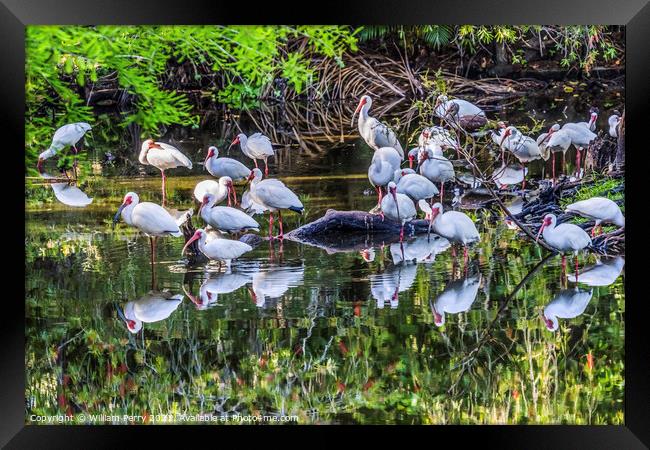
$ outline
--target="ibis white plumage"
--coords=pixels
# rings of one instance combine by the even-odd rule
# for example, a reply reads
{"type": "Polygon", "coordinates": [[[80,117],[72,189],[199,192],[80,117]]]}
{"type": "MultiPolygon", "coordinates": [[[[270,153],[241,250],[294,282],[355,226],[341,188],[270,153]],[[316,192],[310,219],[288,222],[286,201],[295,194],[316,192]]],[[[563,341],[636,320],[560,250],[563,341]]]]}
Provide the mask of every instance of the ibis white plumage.
{"type": "Polygon", "coordinates": [[[123,312],[118,308],[118,314],[125,323],[129,331],[134,334],[141,330],[143,323],[152,323],[161,321],[167,319],[180,305],[184,297],[182,294],[173,295],[167,291],[156,291],[152,290],[137,300],[128,302],[125,304],[123,312]]]}
{"type": "Polygon", "coordinates": [[[445,314],[456,314],[468,311],[476,299],[481,282],[481,274],[464,278],[448,283],[442,293],[438,295],[434,301],[430,301],[430,305],[434,318],[434,322],[436,326],[440,327],[444,325],[446,319],[445,314]]]}
{"type": "Polygon", "coordinates": [[[250,169],[246,167],[243,163],[234,159],[225,157],[219,157],[219,152],[216,146],[210,146],[208,150],[204,164],[205,169],[212,175],[218,178],[226,176],[236,181],[247,179],[250,174],[250,169]]]}
{"type": "Polygon", "coordinates": [[[264,174],[268,177],[268,158],[276,155],[271,142],[267,136],[258,132],[250,136],[247,136],[243,133],[238,134],[232,142],[231,146],[239,143],[242,153],[253,160],[256,168],[258,168],[257,160],[262,159],[265,164],[265,169],[264,174]]]}
{"type": "Polygon", "coordinates": [[[407,195],[398,193],[397,190],[397,186],[392,180],[388,185],[388,194],[382,199],[381,206],[381,210],[385,217],[386,217],[401,224],[400,233],[400,242],[403,242],[405,223],[415,218],[417,213],[414,203],[407,195]]]}
{"type": "Polygon", "coordinates": [[[423,176],[435,183],[440,183],[440,198],[442,202],[444,194],[444,183],[455,179],[455,172],[452,164],[448,159],[443,156],[441,147],[435,144],[434,145],[421,148],[418,159],[419,164],[416,170],[423,176]]]}
{"type": "Polygon", "coordinates": [[[400,161],[404,159],[404,151],[396,136],[395,132],[386,125],[382,123],[374,117],[369,116],[369,111],[372,106],[372,100],[369,95],[362,96],[356,109],[352,117],[351,124],[353,126],[355,114],[359,113],[358,126],[359,133],[368,145],[375,150],[385,147],[392,147],[399,153],[400,161]]]}
{"type": "Polygon", "coordinates": [[[549,331],[556,331],[559,327],[558,318],[571,319],[583,314],[593,295],[593,290],[582,290],[577,288],[563,290],[543,309],[542,318],[546,326],[549,331]]]}
{"type": "Polygon", "coordinates": [[[139,159],[140,163],[144,165],[151,165],[161,171],[162,181],[162,194],[163,198],[162,203],[165,204],[166,200],[166,179],[165,170],[181,167],[192,169],[192,163],[189,158],[182,153],[179,149],[169,144],[160,142],[156,142],[152,139],[147,139],[142,144],[139,159]]]}
{"type": "Polygon", "coordinates": [[[602,233],[602,223],[611,223],[620,227],[625,227],[625,219],[619,206],[613,201],[607,198],[601,197],[593,197],[588,199],[572,203],[566,206],[566,212],[571,212],[590,219],[595,220],[595,224],[592,230],[592,237],[598,227],[602,233]]]}
{"type": "Polygon", "coordinates": [[[236,233],[248,231],[259,231],[259,224],[251,217],[243,211],[235,208],[225,206],[215,206],[215,196],[207,192],[203,199],[199,212],[199,214],[205,222],[215,229],[223,232],[232,233],[236,233]]]}
{"type": "Polygon", "coordinates": [[[231,261],[240,257],[244,254],[252,250],[251,246],[241,241],[222,238],[214,238],[207,242],[207,232],[203,229],[199,228],[195,232],[193,236],[187,241],[182,250],[181,254],[183,254],[188,246],[193,242],[198,240],[198,248],[205,256],[212,260],[216,260],[225,263],[227,268],[230,269],[231,261]]]}
{"type": "MultiPolygon", "coordinates": [[[[66,124],[56,130],[53,136],[52,141],[48,149],[42,152],[38,157],[37,168],[39,172],[42,172],[42,165],[45,160],[56,155],[59,151],[68,146],[72,147],[75,154],[79,153],[76,144],[83,138],[84,134],[93,128],[89,124],[84,122],[77,122],[79,123],[66,124]]],[[[76,176],[76,159],[75,161],[75,178],[76,176]]]]}
{"type": "Polygon", "coordinates": [[[430,226],[433,231],[453,243],[458,243],[464,246],[464,257],[467,258],[467,246],[480,240],[480,235],[473,221],[466,214],[456,211],[451,211],[443,212],[443,207],[441,203],[436,203],[430,207],[425,201],[420,200],[419,205],[422,210],[430,215],[430,226]]]}
{"type": "Polygon", "coordinates": [[[378,205],[380,205],[383,197],[382,188],[388,185],[389,182],[393,179],[395,171],[399,168],[402,160],[397,150],[391,147],[382,147],[374,152],[372,160],[368,170],[368,177],[371,183],[376,190],[378,195],[378,205]]]}

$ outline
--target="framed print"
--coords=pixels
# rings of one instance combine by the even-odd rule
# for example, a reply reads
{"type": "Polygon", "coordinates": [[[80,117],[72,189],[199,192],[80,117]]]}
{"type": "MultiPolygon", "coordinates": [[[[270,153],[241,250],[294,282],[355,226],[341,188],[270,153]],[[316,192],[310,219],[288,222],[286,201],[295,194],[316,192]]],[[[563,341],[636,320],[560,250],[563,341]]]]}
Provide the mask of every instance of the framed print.
{"type": "Polygon", "coordinates": [[[609,7],[592,2],[485,2],[480,11],[456,2],[426,4],[422,2],[331,4],[315,17],[298,5],[268,12],[196,1],[103,5],[98,2],[4,2],[0,27],[8,52],[2,72],[6,95],[2,118],[18,142],[5,152],[7,165],[16,158],[25,169],[8,171],[5,185],[24,185],[24,200],[6,190],[6,200],[16,198],[16,228],[25,232],[16,254],[24,254],[25,291],[13,296],[4,333],[7,364],[2,391],[8,417],[0,427],[7,448],[71,445],[99,445],[170,425],[204,425],[194,431],[234,430],[223,425],[264,425],[255,431],[283,429],[271,425],[380,425],[390,433],[394,425],[428,425],[408,429],[467,437],[509,448],[648,448],[648,358],[641,270],[643,173],[642,119],[648,99],[645,65],[650,9],[642,0],[609,7]]]}

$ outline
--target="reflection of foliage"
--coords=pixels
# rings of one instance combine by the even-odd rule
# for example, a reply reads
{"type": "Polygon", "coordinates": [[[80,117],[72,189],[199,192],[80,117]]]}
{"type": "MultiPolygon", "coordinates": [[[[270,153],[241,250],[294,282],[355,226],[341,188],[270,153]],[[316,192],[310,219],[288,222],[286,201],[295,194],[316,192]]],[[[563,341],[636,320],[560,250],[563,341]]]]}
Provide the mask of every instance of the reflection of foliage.
{"type": "MultiPolygon", "coordinates": [[[[27,381],[28,414],[140,414],[276,414],[297,415],[300,423],[346,422],[377,423],[623,423],[623,292],[621,280],[611,287],[594,289],[594,298],[583,316],[563,323],[557,333],[549,333],[539,319],[539,310],[558,292],[559,258],[552,259],[522,287],[502,311],[485,344],[476,353],[477,340],[498,314],[503,302],[539,259],[538,248],[514,237],[515,232],[493,225],[488,214],[478,212],[483,238],[475,254],[487,283],[470,312],[449,316],[443,328],[436,328],[428,303],[443,291],[452,261],[449,251],[437,256],[433,266],[420,266],[412,290],[400,294],[398,310],[377,310],[366,289],[354,288],[359,271],[381,272],[391,259],[379,251],[376,260],[367,267],[355,253],[328,255],[325,265],[322,251],[285,242],[286,259],[302,258],[310,285],[293,288],[280,300],[271,302],[262,310],[250,309],[251,300],[245,288],[219,299],[221,306],[197,312],[187,300],[168,320],[145,326],[144,338],[130,335],[116,315],[111,303],[135,299],[148,290],[147,245],[145,237],[128,243],[100,237],[91,240],[92,251],[82,250],[90,245],[70,234],[73,252],[49,250],[43,255],[36,249],[41,243],[58,240],[62,230],[32,222],[27,243],[27,381]],[[77,277],[76,273],[89,259],[97,261],[102,278],[77,277]],[[63,274],[60,284],[51,282],[51,269],[63,274]]],[[[177,260],[182,242],[170,240],[160,244],[160,258],[177,260]]],[[[178,274],[167,273],[160,283],[181,292],[178,274]]],[[[267,257],[267,249],[259,249],[259,257],[267,257]]]]}

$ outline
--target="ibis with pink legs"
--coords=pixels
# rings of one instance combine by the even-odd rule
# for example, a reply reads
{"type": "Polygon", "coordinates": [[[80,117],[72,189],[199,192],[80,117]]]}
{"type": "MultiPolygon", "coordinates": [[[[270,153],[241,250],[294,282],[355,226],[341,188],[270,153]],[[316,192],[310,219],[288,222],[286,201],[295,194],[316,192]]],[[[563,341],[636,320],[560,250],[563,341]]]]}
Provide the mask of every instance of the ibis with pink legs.
{"type": "Polygon", "coordinates": [[[259,231],[259,224],[251,217],[243,211],[235,208],[224,206],[215,206],[215,196],[209,193],[205,193],[201,206],[199,210],[199,214],[204,221],[216,230],[229,233],[236,233],[250,231],[259,231]]]}
{"type": "Polygon", "coordinates": [[[389,147],[382,147],[374,152],[372,160],[368,170],[368,178],[378,194],[378,205],[380,205],[383,197],[382,187],[384,189],[393,178],[395,171],[399,169],[402,159],[396,149],[389,147]]]}
{"type": "Polygon", "coordinates": [[[250,174],[250,170],[242,163],[234,159],[225,157],[219,157],[219,152],[216,146],[210,146],[208,150],[204,164],[205,169],[212,175],[218,178],[226,176],[235,181],[242,180],[246,180],[250,174]]]}
{"type": "Polygon", "coordinates": [[[566,261],[564,255],[572,252],[575,256],[575,272],[578,273],[578,253],[583,250],[591,246],[592,242],[590,237],[583,229],[576,225],[568,223],[564,223],[557,225],[557,217],[553,214],[547,214],[544,218],[536,239],[538,240],[541,234],[548,245],[562,254],[562,267],[565,272],[566,261]]]}
{"type": "Polygon", "coordinates": [[[359,113],[358,125],[358,129],[361,136],[369,146],[375,150],[385,147],[392,147],[399,153],[400,161],[404,159],[404,151],[393,130],[386,125],[375,118],[369,115],[369,111],[372,106],[372,100],[369,95],[362,96],[356,109],[352,117],[351,126],[353,125],[356,114],[359,113]]]}
{"type": "Polygon", "coordinates": [[[152,139],[147,139],[142,144],[139,159],[140,163],[146,165],[151,165],[161,171],[162,181],[162,204],[165,205],[166,201],[166,178],[165,171],[173,168],[182,167],[192,169],[192,163],[188,157],[183,154],[180,150],[173,146],[162,142],[156,142],[152,139]]]}
{"type": "Polygon", "coordinates": [[[442,155],[442,150],[439,145],[434,144],[433,146],[428,146],[421,149],[419,153],[418,164],[416,171],[426,178],[434,183],[440,183],[440,200],[442,201],[444,194],[444,183],[455,180],[455,172],[452,163],[442,155]]]}
{"type": "Polygon", "coordinates": [[[256,133],[250,136],[246,136],[244,133],[240,133],[235,138],[230,145],[231,146],[239,143],[242,153],[254,161],[255,167],[258,168],[257,160],[260,159],[264,161],[265,167],[264,172],[265,176],[268,176],[268,158],[276,155],[269,137],[260,133],[256,133]]]}
{"type": "Polygon", "coordinates": [[[569,133],[565,130],[561,129],[559,124],[556,123],[549,128],[548,132],[542,134],[537,138],[537,143],[542,153],[550,154],[551,159],[552,157],[552,176],[553,184],[555,184],[556,177],[555,162],[555,154],[562,151],[562,163],[561,168],[563,174],[565,169],[565,156],[568,149],[572,143],[569,133]]]}
{"type": "Polygon", "coordinates": [[[203,229],[199,228],[195,232],[193,236],[187,241],[182,250],[181,254],[183,254],[189,245],[194,241],[198,241],[198,248],[207,258],[225,263],[227,268],[230,269],[232,260],[240,257],[244,254],[252,250],[251,246],[238,240],[234,240],[223,238],[214,238],[207,242],[207,232],[203,229]]]}
{"type": "Polygon", "coordinates": [[[584,149],[588,149],[595,140],[597,135],[584,126],[574,123],[567,123],[563,125],[561,129],[566,131],[571,139],[572,143],[576,149],[576,174],[579,178],[581,174],[581,153],[584,149]]]}
{"type": "Polygon", "coordinates": [[[452,243],[457,243],[462,245],[464,250],[464,258],[467,259],[468,253],[468,246],[480,240],[480,235],[472,219],[464,213],[457,211],[450,211],[444,212],[443,207],[441,203],[436,203],[430,207],[425,201],[421,200],[418,204],[423,211],[430,217],[430,228],[435,233],[445,238],[452,243]]]}
{"type": "Polygon", "coordinates": [[[283,240],[283,231],[282,210],[287,209],[302,214],[304,207],[296,194],[292,191],[282,182],[276,179],[268,179],[262,180],[262,173],[258,168],[254,168],[249,176],[250,186],[250,195],[253,201],[267,209],[270,213],[269,228],[269,237],[273,240],[273,213],[278,212],[280,231],[278,238],[283,240]]]}
{"type": "MultiPolygon", "coordinates": [[[[541,151],[537,143],[533,138],[523,135],[515,126],[507,126],[502,134],[500,146],[502,149],[502,162],[504,159],[504,155],[503,150],[506,149],[512,153],[524,166],[528,163],[537,159],[540,159],[544,156],[541,151]]],[[[522,189],[525,189],[526,180],[525,175],[522,182],[522,189]]]]}
{"type": "Polygon", "coordinates": [[[386,217],[401,224],[400,233],[400,242],[403,242],[405,223],[415,218],[417,213],[414,203],[408,196],[397,192],[397,185],[392,180],[388,185],[388,194],[382,199],[381,206],[381,211],[385,217],[386,217]]]}
{"type": "Polygon", "coordinates": [[[610,223],[620,227],[625,227],[625,219],[619,206],[613,201],[607,198],[601,197],[594,197],[573,203],[566,206],[566,212],[573,213],[589,219],[595,220],[595,224],[592,230],[592,236],[594,236],[597,228],[602,233],[602,223],[610,223]]]}
{"type": "MultiPolygon", "coordinates": [[[[121,217],[127,225],[135,227],[149,237],[151,249],[151,260],[152,266],[155,262],[156,248],[156,238],[170,236],[178,237],[182,236],[178,221],[171,216],[169,212],[159,205],[151,202],[140,202],[137,193],[130,192],[125,195],[123,201],[113,219],[113,228],[121,217]]],[[[182,221],[187,220],[184,215],[182,221]]]]}

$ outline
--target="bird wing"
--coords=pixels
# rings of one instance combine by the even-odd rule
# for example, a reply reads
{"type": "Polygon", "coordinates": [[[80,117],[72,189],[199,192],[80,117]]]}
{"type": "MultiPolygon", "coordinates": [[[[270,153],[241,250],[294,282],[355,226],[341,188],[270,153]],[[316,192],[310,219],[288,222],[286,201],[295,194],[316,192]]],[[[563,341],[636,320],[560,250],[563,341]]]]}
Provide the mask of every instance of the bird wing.
{"type": "Polygon", "coordinates": [[[251,171],[242,163],[234,159],[233,158],[222,158],[216,158],[208,167],[210,174],[216,177],[228,176],[235,180],[246,178],[249,176],[251,171]]]}
{"type": "Polygon", "coordinates": [[[211,217],[212,219],[211,223],[220,224],[215,228],[233,230],[240,230],[245,228],[252,229],[259,229],[259,224],[251,217],[241,210],[225,206],[216,206],[211,209],[211,217]]]}
{"type": "Polygon", "coordinates": [[[293,207],[302,208],[303,205],[295,193],[288,188],[280,180],[271,180],[267,179],[258,183],[255,190],[258,198],[263,199],[263,203],[274,208],[288,208],[293,207]]]}
{"type": "Polygon", "coordinates": [[[160,142],[156,142],[161,148],[169,152],[173,158],[177,161],[179,165],[192,169],[192,163],[189,158],[180,151],[180,150],[173,146],[165,143],[160,142]]]}
{"type": "Polygon", "coordinates": [[[226,260],[238,258],[245,253],[252,250],[251,246],[241,241],[228,239],[215,239],[205,244],[207,256],[220,259],[226,260]]]}
{"type": "Polygon", "coordinates": [[[267,136],[260,133],[256,133],[248,137],[247,145],[253,154],[273,156],[275,154],[270,140],[267,136]]]}
{"type": "Polygon", "coordinates": [[[404,152],[402,147],[398,140],[396,135],[393,130],[386,125],[374,119],[370,127],[374,135],[374,143],[378,148],[385,147],[392,147],[397,151],[400,157],[400,162],[404,157],[404,152]]]}
{"type": "Polygon", "coordinates": [[[154,235],[168,235],[179,236],[182,234],[175,220],[164,208],[157,204],[148,202],[138,203],[133,210],[132,217],[133,224],[147,234],[154,235]]]}
{"type": "Polygon", "coordinates": [[[571,249],[575,250],[579,250],[591,245],[592,242],[590,236],[581,228],[576,225],[568,223],[559,224],[555,229],[557,233],[555,234],[562,236],[566,236],[567,241],[569,244],[571,249]]]}
{"type": "Polygon", "coordinates": [[[214,194],[217,199],[217,203],[223,200],[224,196],[220,199],[219,193],[220,189],[218,182],[213,180],[204,180],[197,184],[194,190],[194,195],[196,199],[201,203],[206,193],[214,194]]]}

